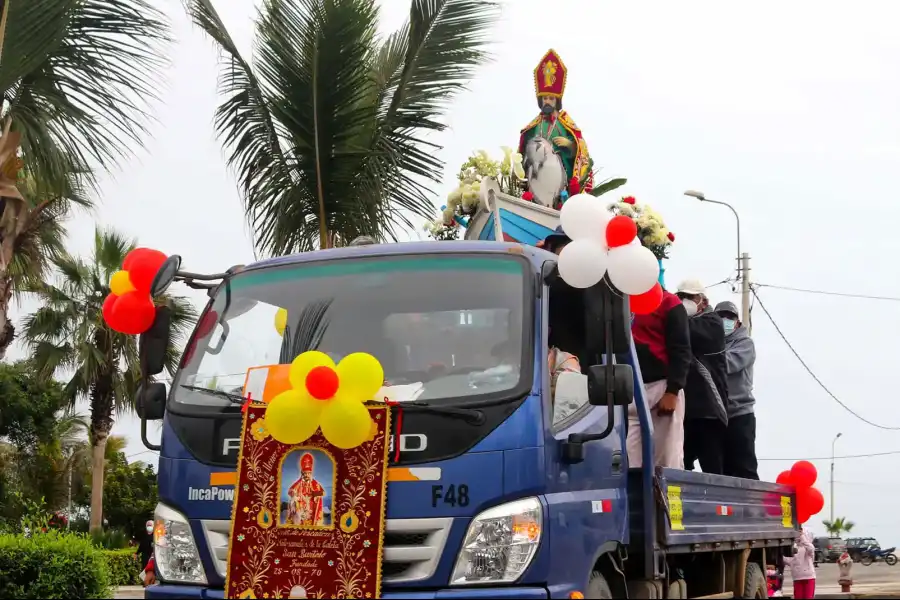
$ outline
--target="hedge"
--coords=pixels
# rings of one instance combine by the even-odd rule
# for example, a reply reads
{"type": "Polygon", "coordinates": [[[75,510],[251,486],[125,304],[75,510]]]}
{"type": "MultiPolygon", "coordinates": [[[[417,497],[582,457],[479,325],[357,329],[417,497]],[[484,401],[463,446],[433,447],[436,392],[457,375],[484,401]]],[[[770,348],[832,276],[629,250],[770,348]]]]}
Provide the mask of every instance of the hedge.
{"type": "Polygon", "coordinates": [[[110,585],[114,587],[141,585],[140,574],[143,568],[138,557],[135,553],[135,549],[124,549],[122,550],[105,550],[103,553],[107,563],[109,576],[110,585]]]}
{"type": "Polygon", "coordinates": [[[72,599],[103,599],[112,597],[108,566],[104,551],[97,548],[85,537],[71,534],[51,532],[27,537],[20,535],[0,535],[0,598],[35,599],[49,598],[72,599]]]}

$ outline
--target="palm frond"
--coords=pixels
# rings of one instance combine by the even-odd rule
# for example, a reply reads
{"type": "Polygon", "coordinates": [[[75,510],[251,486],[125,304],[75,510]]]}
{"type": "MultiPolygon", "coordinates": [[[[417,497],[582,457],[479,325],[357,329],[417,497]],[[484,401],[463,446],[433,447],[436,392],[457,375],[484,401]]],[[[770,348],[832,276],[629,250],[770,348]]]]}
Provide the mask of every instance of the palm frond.
{"type": "Polygon", "coordinates": [[[62,186],[72,171],[87,171],[87,165],[96,164],[108,169],[129,154],[131,145],[143,141],[150,120],[149,103],[158,97],[161,69],[164,65],[163,46],[169,39],[168,25],[164,15],[146,0],[33,0],[13,3],[8,22],[8,31],[3,50],[3,68],[0,72],[0,88],[8,116],[12,117],[14,129],[23,133],[22,147],[26,171],[41,181],[54,182],[62,186]]]}

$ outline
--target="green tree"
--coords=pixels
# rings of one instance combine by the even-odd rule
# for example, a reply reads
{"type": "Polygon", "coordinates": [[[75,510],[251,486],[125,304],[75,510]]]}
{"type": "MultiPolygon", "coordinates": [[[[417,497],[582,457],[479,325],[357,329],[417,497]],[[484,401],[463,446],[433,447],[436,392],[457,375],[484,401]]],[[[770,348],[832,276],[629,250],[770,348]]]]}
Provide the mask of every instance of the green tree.
{"type": "Polygon", "coordinates": [[[8,315],[11,298],[21,288],[15,272],[16,256],[24,251],[23,242],[40,255],[53,254],[55,249],[32,245],[46,237],[30,235],[39,223],[68,216],[73,198],[86,205],[80,188],[94,184],[96,172],[112,168],[121,158],[133,155],[134,146],[142,144],[149,121],[149,106],[160,88],[160,71],[164,65],[163,46],[169,37],[167,21],[149,0],[15,0],[4,3],[5,35],[0,34],[0,127],[11,132],[13,150],[21,143],[21,153],[0,153],[0,180],[7,182],[0,195],[0,359],[4,355],[16,334],[8,315]],[[15,179],[24,179],[29,190],[20,194],[15,191],[15,179]]]}
{"type": "Polygon", "coordinates": [[[833,520],[835,521],[823,520],[823,526],[825,527],[829,534],[840,537],[845,533],[850,533],[855,526],[855,523],[844,517],[839,517],[833,520]]]}
{"type": "Polygon", "coordinates": [[[151,466],[142,462],[128,463],[124,454],[120,452],[107,460],[104,489],[104,514],[110,528],[122,529],[132,539],[140,540],[146,536],[145,523],[152,518],[157,501],[157,485],[156,474],[151,466]]]}
{"type": "MultiPolygon", "coordinates": [[[[116,416],[119,412],[133,409],[135,394],[140,378],[137,337],[116,333],[107,326],[102,317],[102,304],[109,291],[108,283],[112,274],[120,268],[127,253],[135,247],[135,242],[111,231],[98,230],[95,234],[93,254],[88,262],[66,254],[53,260],[58,276],[55,283],[43,283],[33,290],[44,306],[24,320],[24,337],[32,350],[34,362],[40,373],[47,377],[57,373],[67,373],[68,379],[63,390],[71,403],[86,398],[90,404],[90,439],[92,450],[91,529],[98,529],[102,523],[103,497],[103,469],[106,444],[116,416]]],[[[160,300],[173,308],[172,331],[167,362],[169,372],[174,373],[185,337],[196,318],[196,312],[185,298],[166,297],[160,300]]]]}
{"type": "Polygon", "coordinates": [[[13,364],[0,364],[0,517],[12,522],[19,518],[24,501],[40,504],[50,511],[60,510],[69,504],[69,477],[79,449],[85,445],[87,424],[83,417],[74,413],[69,406],[62,387],[58,382],[39,376],[30,360],[13,364]]]}
{"type": "Polygon", "coordinates": [[[436,156],[437,147],[427,136],[446,129],[446,108],[485,60],[484,41],[498,13],[496,4],[486,0],[411,0],[409,20],[397,31],[382,40],[376,33],[379,13],[375,0],[263,0],[256,23],[256,50],[253,63],[242,57],[210,0],[187,0],[191,18],[219,45],[226,58],[219,89],[224,98],[215,116],[216,130],[227,151],[229,165],[236,171],[249,222],[254,230],[257,249],[265,253],[282,254],[342,244],[360,235],[395,239],[397,226],[413,227],[407,213],[426,218],[433,210],[426,182],[440,182],[444,164],[436,156]]]}

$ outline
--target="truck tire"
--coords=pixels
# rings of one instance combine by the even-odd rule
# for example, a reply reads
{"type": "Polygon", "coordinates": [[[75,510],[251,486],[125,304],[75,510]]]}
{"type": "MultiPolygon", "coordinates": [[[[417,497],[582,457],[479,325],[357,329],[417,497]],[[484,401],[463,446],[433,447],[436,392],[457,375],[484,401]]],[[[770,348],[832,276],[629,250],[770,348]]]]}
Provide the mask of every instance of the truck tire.
{"type": "Polygon", "coordinates": [[[744,591],[742,597],[749,599],[764,599],[768,598],[768,588],[765,575],[759,564],[750,562],[747,566],[745,576],[745,582],[744,591]]]}
{"type": "Polygon", "coordinates": [[[686,583],[684,579],[675,579],[669,585],[667,598],[670,600],[686,600],[688,597],[686,583]]]}
{"type": "Polygon", "coordinates": [[[590,577],[585,596],[587,598],[607,600],[612,600],[613,596],[610,588],[603,575],[597,571],[593,571],[590,577]]]}

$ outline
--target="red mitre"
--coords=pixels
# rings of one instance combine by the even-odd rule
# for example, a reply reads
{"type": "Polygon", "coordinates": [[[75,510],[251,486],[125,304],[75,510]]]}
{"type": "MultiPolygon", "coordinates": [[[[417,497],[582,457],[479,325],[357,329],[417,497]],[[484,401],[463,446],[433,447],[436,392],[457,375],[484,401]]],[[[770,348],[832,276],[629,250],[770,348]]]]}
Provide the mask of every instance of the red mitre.
{"type": "Polygon", "coordinates": [[[542,58],[534,71],[534,80],[536,93],[538,97],[544,97],[548,96],[558,98],[562,98],[565,89],[566,81],[567,69],[558,55],[555,50],[550,49],[542,58]]]}
{"type": "Polygon", "coordinates": [[[303,472],[310,472],[313,470],[314,458],[310,453],[306,453],[302,455],[300,463],[302,473],[303,472]]]}

